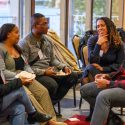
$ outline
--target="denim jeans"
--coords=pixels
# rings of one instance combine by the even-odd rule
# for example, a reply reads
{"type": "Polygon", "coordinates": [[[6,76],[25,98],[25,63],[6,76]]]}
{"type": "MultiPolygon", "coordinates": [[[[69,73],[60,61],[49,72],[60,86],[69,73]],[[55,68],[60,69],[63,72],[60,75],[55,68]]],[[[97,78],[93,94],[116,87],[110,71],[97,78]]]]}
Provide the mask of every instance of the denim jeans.
{"type": "Polygon", "coordinates": [[[6,121],[8,120],[10,124],[11,125],[18,125],[16,124],[20,125],[24,125],[25,117],[25,109],[24,105],[19,103],[20,102],[15,102],[13,103],[6,108],[5,110],[0,113],[0,124],[1,124],[6,121]]]}
{"type": "Polygon", "coordinates": [[[107,118],[109,114],[110,109],[112,106],[115,107],[125,106],[125,90],[121,88],[116,88],[102,89],[98,89],[95,84],[94,82],[90,83],[89,83],[83,86],[80,91],[81,92],[81,96],[92,106],[90,107],[94,107],[94,111],[92,117],[90,125],[104,125],[106,123],[107,119],[107,118]]]}
{"type": "Polygon", "coordinates": [[[31,113],[35,111],[34,106],[33,108],[32,104],[29,99],[23,87],[20,88],[14,91],[3,97],[3,102],[1,111],[3,112],[0,113],[0,117],[5,118],[7,118],[9,115],[10,121],[10,123],[13,125],[17,125],[18,122],[18,125],[24,125],[25,117],[25,110],[27,113],[31,113]],[[21,120],[23,122],[20,122],[20,118],[21,120]],[[16,108],[13,108],[14,107],[16,108]]]}

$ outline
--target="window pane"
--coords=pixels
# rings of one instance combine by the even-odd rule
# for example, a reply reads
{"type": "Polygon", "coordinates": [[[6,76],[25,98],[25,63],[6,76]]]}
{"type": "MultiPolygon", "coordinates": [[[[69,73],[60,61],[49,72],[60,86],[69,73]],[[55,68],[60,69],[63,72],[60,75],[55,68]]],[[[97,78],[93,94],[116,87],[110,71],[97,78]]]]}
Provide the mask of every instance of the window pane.
{"type": "Polygon", "coordinates": [[[82,35],[85,30],[85,26],[86,12],[86,0],[74,0],[73,7],[74,5],[73,10],[73,28],[74,26],[73,30],[73,34],[75,34],[82,35]]]}
{"type": "Polygon", "coordinates": [[[5,23],[13,23],[17,25],[18,25],[18,9],[19,11],[18,6],[19,8],[18,4],[19,6],[18,2],[20,1],[16,0],[0,0],[0,26],[4,24],[5,23]]]}
{"type": "Polygon", "coordinates": [[[120,14],[120,6],[119,2],[121,1],[117,0],[113,0],[112,3],[112,19],[116,26],[119,26],[120,20],[119,16],[120,14]]]}
{"type": "Polygon", "coordinates": [[[69,19],[69,32],[68,43],[68,47],[73,54],[75,55],[74,50],[72,45],[72,41],[73,35],[78,34],[76,35],[82,36],[84,34],[85,30],[86,13],[86,1],[88,0],[73,0],[69,1],[72,2],[69,4],[73,6],[70,6],[69,14],[70,12],[69,19]]]}
{"type": "Polygon", "coordinates": [[[49,28],[52,29],[57,33],[58,33],[59,36],[60,34],[60,0],[35,0],[35,13],[41,13],[47,17],[48,19],[49,17],[49,28]]]}
{"type": "Polygon", "coordinates": [[[107,7],[106,9],[107,5],[106,7],[108,1],[106,0],[101,1],[103,0],[94,0],[93,7],[93,29],[96,29],[96,19],[103,16],[106,16],[106,11],[107,7]]]}

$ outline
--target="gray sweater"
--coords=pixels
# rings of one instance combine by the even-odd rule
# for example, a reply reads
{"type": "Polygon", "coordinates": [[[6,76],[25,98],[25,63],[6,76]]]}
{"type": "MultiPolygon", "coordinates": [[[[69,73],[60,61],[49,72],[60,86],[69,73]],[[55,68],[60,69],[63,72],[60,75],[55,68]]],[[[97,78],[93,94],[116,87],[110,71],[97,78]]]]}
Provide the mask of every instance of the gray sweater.
{"type": "Polygon", "coordinates": [[[64,68],[66,65],[58,61],[55,57],[54,50],[53,51],[53,46],[52,42],[49,41],[45,36],[46,35],[42,35],[40,39],[36,39],[31,32],[30,34],[25,37],[24,39],[19,42],[19,44],[21,47],[25,55],[25,56],[31,65],[32,62],[34,62],[32,66],[31,66],[36,75],[43,75],[45,71],[48,67],[53,66],[57,67],[59,70],[64,68]],[[38,58],[37,61],[33,61],[36,60],[37,57],[38,58]]]}
{"type": "MultiPolygon", "coordinates": [[[[17,73],[16,69],[15,68],[15,61],[14,60],[10,55],[4,46],[5,45],[1,43],[0,46],[0,69],[4,71],[3,72],[5,76],[6,80],[10,80],[15,79],[15,77],[17,73]]],[[[22,54],[21,57],[22,55],[25,63],[24,70],[28,72],[33,73],[33,71],[30,67],[26,62],[25,58],[24,57],[22,54]]]]}

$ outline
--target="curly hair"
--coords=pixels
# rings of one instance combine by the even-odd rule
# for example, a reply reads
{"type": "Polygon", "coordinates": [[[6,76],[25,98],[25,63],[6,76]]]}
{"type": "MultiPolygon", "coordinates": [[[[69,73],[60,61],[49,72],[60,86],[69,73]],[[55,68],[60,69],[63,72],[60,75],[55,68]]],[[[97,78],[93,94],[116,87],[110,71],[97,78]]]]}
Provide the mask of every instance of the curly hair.
{"type": "Polygon", "coordinates": [[[112,20],[107,17],[99,17],[101,18],[97,18],[96,22],[99,20],[103,20],[105,22],[108,32],[109,35],[108,36],[109,42],[111,47],[112,46],[116,46],[116,47],[120,45],[121,43],[121,39],[115,25],[113,22],[114,21],[110,21],[112,20]]]}

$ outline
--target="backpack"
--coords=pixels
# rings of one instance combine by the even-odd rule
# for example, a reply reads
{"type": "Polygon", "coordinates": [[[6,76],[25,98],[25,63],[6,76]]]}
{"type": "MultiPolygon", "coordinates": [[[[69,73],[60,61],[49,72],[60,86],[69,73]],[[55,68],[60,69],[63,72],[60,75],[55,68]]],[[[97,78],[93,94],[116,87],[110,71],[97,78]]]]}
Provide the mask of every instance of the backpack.
{"type": "Polygon", "coordinates": [[[125,30],[122,28],[117,28],[117,30],[123,42],[125,43],[125,30]]]}

